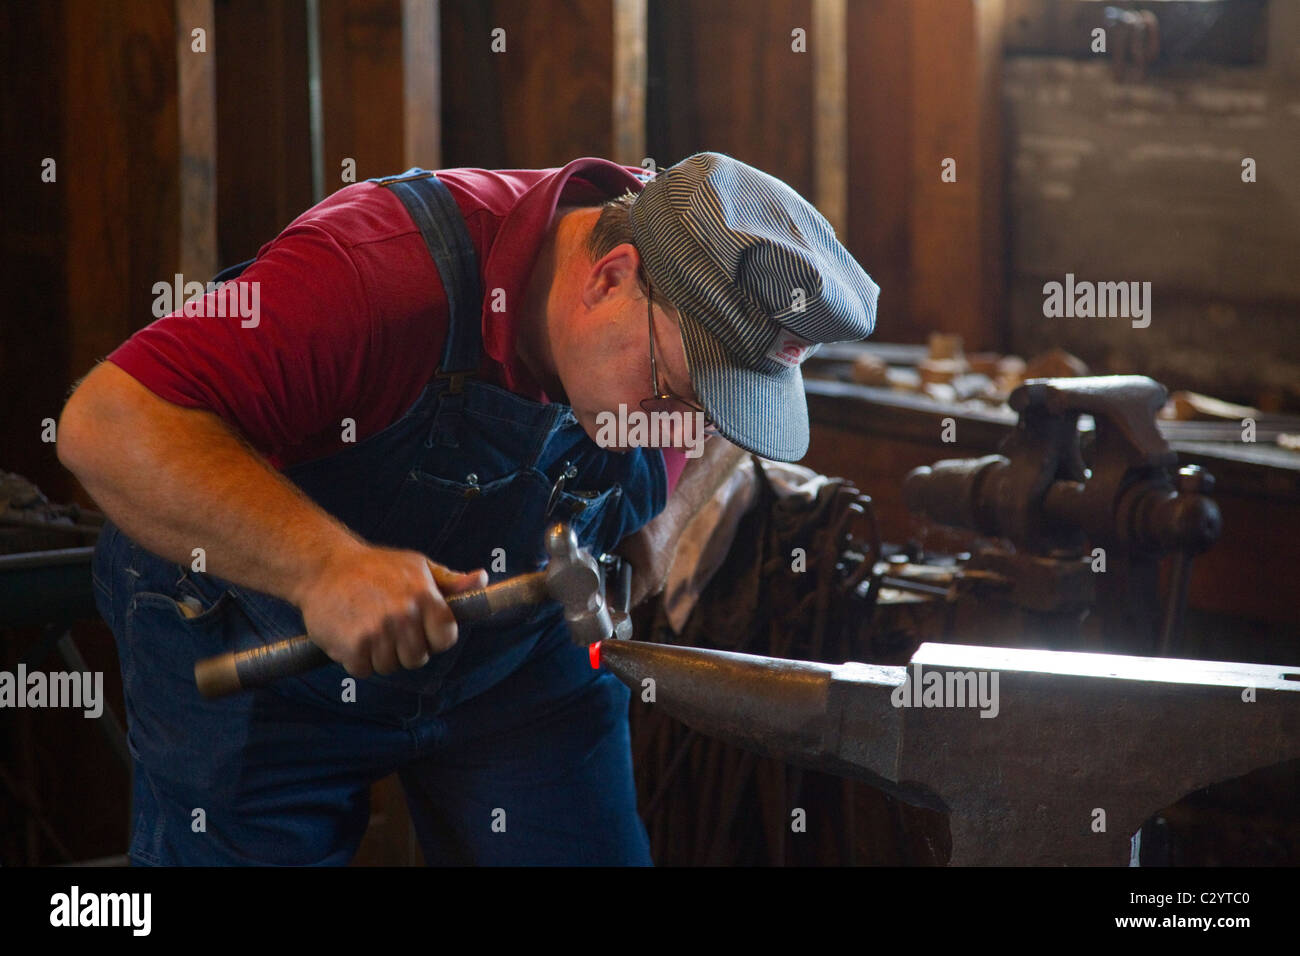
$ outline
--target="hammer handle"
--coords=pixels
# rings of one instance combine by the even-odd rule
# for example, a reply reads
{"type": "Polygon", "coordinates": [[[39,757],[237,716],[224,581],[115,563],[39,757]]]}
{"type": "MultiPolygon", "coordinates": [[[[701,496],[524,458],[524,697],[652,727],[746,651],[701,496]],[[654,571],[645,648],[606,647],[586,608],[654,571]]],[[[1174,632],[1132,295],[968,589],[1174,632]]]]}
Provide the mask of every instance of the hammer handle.
{"type": "MultiPolygon", "coordinates": [[[[327,654],[304,634],[260,647],[227,653],[197,661],[194,670],[196,683],[201,694],[209,698],[226,696],[244,690],[263,686],[278,679],[303,673],[331,662],[327,654]]],[[[488,618],[502,611],[545,602],[549,599],[546,570],[513,577],[489,586],[452,595],[445,600],[458,622],[475,621],[488,618]]]]}

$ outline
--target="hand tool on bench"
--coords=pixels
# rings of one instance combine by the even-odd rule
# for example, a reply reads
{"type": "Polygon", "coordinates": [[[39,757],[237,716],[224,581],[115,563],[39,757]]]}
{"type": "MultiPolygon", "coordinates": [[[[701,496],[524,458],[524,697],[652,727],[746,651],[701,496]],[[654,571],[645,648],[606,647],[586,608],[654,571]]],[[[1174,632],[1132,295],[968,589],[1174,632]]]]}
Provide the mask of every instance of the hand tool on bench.
{"type": "MultiPolygon", "coordinates": [[[[615,620],[606,601],[603,572],[596,559],[581,545],[569,525],[555,522],[546,532],[545,544],[549,561],[545,569],[509,578],[486,587],[448,596],[446,602],[458,622],[480,621],[507,610],[553,600],[562,604],[573,641],[587,646],[617,635],[626,635],[626,625],[615,620]]],[[[198,661],[194,669],[197,686],[205,697],[218,697],[261,686],[280,678],[296,675],[331,663],[327,654],[304,634],[259,647],[231,652],[198,661]]]]}
{"type": "Polygon", "coordinates": [[[1133,836],[1150,816],[1201,787],[1300,756],[1300,667],[924,643],[906,667],[849,663],[833,665],[616,639],[602,643],[601,662],[638,693],[653,678],[656,707],[708,736],[794,764],[867,781],[907,802],[949,813],[953,865],[1127,865],[1133,836]],[[937,686],[968,706],[923,706],[929,688],[937,686]],[[970,706],[981,675],[993,692],[993,708],[970,706]]]}

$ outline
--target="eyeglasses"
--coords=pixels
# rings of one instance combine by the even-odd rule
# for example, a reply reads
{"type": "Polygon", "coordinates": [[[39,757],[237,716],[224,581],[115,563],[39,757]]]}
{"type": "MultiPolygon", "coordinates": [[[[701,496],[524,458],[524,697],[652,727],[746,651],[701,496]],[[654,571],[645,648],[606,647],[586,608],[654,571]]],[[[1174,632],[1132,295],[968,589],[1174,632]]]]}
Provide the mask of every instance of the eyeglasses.
{"type": "Polygon", "coordinates": [[[661,387],[658,376],[655,352],[655,336],[653,316],[653,302],[652,289],[647,278],[648,319],[650,343],[650,358],[653,396],[640,402],[642,410],[648,413],[662,412],[686,414],[696,412],[703,415],[704,433],[710,435],[718,433],[716,424],[710,419],[706,410],[698,404],[676,395],[665,387],[661,387]]]}

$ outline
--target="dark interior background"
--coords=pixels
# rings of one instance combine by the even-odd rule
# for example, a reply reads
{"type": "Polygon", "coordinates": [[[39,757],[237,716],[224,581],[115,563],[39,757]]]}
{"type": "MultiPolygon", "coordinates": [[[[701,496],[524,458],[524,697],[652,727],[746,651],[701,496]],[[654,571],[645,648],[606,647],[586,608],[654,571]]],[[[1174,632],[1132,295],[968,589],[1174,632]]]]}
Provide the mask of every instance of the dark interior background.
{"type": "MultiPolygon", "coordinates": [[[[782,178],[822,208],[847,246],[882,287],[876,339],[921,344],[933,330],[961,333],[968,348],[1032,353],[1059,344],[1103,372],[1136,372],[1271,411],[1300,408],[1300,5],[1286,0],[1199,0],[1104,4],[1090,0],[178,0],[53,0],[0,4],[3,267],[7,302],[0,324],[0,468],[30,477],[52,500],[92,504],[40,435],[76,381],[125,338],[151,321],[152,284],[178,273],[201,279],[251,255],[309,205],[344,185],[340,170],[354,159],[356,180],[420,166],[551,167],[585,154],[665,167],[700,149],[726,152],[782,178]],[[1124,320],[1044,319],[1041,285],[1070,273],[1095,280],[1150,280],[1155,310],[1151,327],[1136,335],[1124,320]],[[1108,7],[1157,10],[1165,49],[1143,79],[1122,79],[1086,40],[1108,7]],[[1257,160],[1258,182],[1241,183],[1242,158],[1257,160]],[[207,53],[191,52],[191,30],[207,30],[207,53]],[[941,161],[957,160],[957,182],[940,181],[941,161]],[[40,181],[44,159],[57,161],[57,182],[40,181]],[[505,30],[506,52],[490,49],[494,29],[505,30]],[[805,30],[807,53],[792,50],[794,30],[805,30]]],[[[50,862],[120,853],[126,842],[125,772],[78,718],[42,723],[41,739],[15,773],[64,839],[60,850],[38,835],[5,833],[6,850],[50,862]]],[[[394,787],[376,790],[376,824],[361,860],[403,862],[413,857],[394,787]]],[[[111,635],[90,621],[76,630],[88,662],[117,681],[111,635]]],[[[828,469],[844,464],[826,454],[810,463],[828,469]]],[[[11,647],[32,635],[7,634],[11,647]]]]}

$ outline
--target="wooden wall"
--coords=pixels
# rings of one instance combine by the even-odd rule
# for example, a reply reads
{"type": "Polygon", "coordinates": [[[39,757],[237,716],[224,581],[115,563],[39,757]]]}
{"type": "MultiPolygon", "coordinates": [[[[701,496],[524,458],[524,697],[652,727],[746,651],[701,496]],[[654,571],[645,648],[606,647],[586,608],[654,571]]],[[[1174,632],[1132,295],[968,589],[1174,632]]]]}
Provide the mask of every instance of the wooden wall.
{"type": "Polygon", "coordinates": [[[646,118],[649,152],[659,166],[668,166],[696,152],[706,150],[726,153],[781,178],[806,197],[812,195],[814,185],[812,67],[818,38],[812,35],[812,3],[808,0],[666,0],[651,5],[649,25],[649,104],[646,118]],[[808,53],[794,52],[792,31],[804,29],[808,53]]]}
{"type": "Polygon", "coordinates": [[[1003,284],[999,86],[1000,82],[1002,1],[956,4],[942,0],[881,0],[849,4],[849,164],[851,188],[847,245],[881,285],[879,337],[887,341],[922,342],[934,330],[962,334],[969,349],[996,348],[1002,344],[999,323],[1003,284]],[[955,181],[944,181],[944,160],[954,161],[955,181]]]}
{"type": "MultiPolygon", "coordinates": [[[[5,285],[9,292],[0,327],[0,468],[25,474],[56,500],[88,500],[56,460],[54,444],[42,441],[43,420],[56,418],[73,383],[150,315],[153,283],[174,272],[181,258],[181,134],[175,5],[169,2],[142,2],[116,6],[87,0],[58,3],[0,5],[0,54],[5,64],[5,82],[0,88],[0,137],[5,149],[4,215],[0,217],[5,285]],[[53,181],[43,181],[46,159],[54,160],[53,181]]],[[[4,761],[23,795],[16,801],[6,792],[3,854],[29,862],[62,862],[124,852],[128,807],[127,774],[89,722],[74,712],[6,720],[4,761]],[[22,813],[25,837],[7,809],[26,804],[39,814],[22,813]]],[[[80,650],[90,669],[105,672],[105,698],[120,716],[123,712],[112,639],[101,623],[88,622],[73,629],[80,650]]],[[[41,634],[30,629],[0,632],[0,659],[8,670],[41,634]]]]}
{"type": "Polygon", "coordinates": [[[135,328],[129,317],[150,315],[151,284],[175,271],[180,249],[180,151],[174,5],[162,0],[113,7],[90,0],[70,0],[62,4],[3,5],[0,40],[6,64],[3,116],[7,174],[5,215],[0,217],[7,288],[15,293],[3,321],[0,360],[4,412],[0,435],[4,469],[25,474],[62,499],[74,495],[74,483],[57,463],[53,445],[41,441],[42,420],[57,417],[70,385],[135,328]],[[42,182],[43,162],[54,159],[55,182],[42,182]]]}
{"type": "Polygon", "coordinates": [[[23,11],[5,4],[4,47],[10,63],[3,118],[12,174],[3,232],[15,307],[1,334],[6,410],[0,432],[5,467],[27,475],[60,500],[81,494],[39,435],[41,419],[56,416],[69,387],[130,333],[151,321],[152,284],[182,271],[197,280],[254,253],[311,203],[348,183],[343,163],[355,161],[355,180],[399,171],[410,165],[516,168],[560,165],[581,154],[666,166],[702,149],[726,152],[782,178],[823,208],[851,250],[883,287],[877,336],[918,342],[935,326],[965,333],[973,346],[997,340],[999,181],[989,152],[996,126],[996,2],[961,6],[955,17],[944,0],[329,0],[140,0],[126,5],[62,0],[23,11]],[[319,120],[314,127],[309,68],[319,61],[319,120]],[[58,161],[58,183],[40,183],[40,162],[47,155],[58,161]],[[940,162],[951,155],[958,163],[957,183],[940,182],[940,162]],[[206,51],[193,51],[191,30],[208,30],[206,51]],[[319,140],[318,183],[313,177],[313,134],[319,140]],[[318,8],[315,48],[306,25],[318,8]],[[496,29],[504,31],[505,50],[493,50],[496,29]],[[795,52],[795,31],[802,31],[805,52],[795,52]]]}
{"type": "MultiPolygon", "coordinates": [[[[0,52],[6,63],[0,122],[6,156],[5,215],[0,217],[9,305],[0,324],[0,467],[32,478],[52,499],[92,504],[40,436],[44,419],[57,419],[70,387],[128,336],[152,321],[153,285],[180,272],[192,282],[251,256],[312,203],[352,181],[422,166],[545,167],[590,154],[638,166],[651,158],[662,168],[700,150],[724,151],[785,180],[822,208],[848,246],[883,286],[878,337],[919,341],[935,324],[963,331],[974,345],[995,339],[997,180],[986,156],[996,114],[992,0],[948,17],[944,0],[151,0],[52,0],[38,4],[0,4],[0,52]],[[958,183],[940,184],[938,163],[950,154],[959,160],[958,183]],[[55,182],[40,179],[46,157],[57,162],[55,182]],[[497,29],[504,30],[505,50],[492,49],[497,29]],[[938,69],[931,51],[937,42],[945,53],[938,69]]],[[[411,860],[400,801],[387,786],[376,791],[381,840],[364,848],[363,861],[411,860]]],[[[121,819],[110,806],[71,853],[78,857],[121,852],[121,819]]],[[[86,656],[114,677],[112,638],[93,622],[77,632],[86,656]]],[[[79,762],[98,779],[111,779],[97,752],[79,762]]],[[[65,777],[61,787],[85,790],[85,781],[65,777]]]]}
{"type": "Polygon", "coordinates": [[[257,0],[217,0],[215,6],[217,143],[217,213],[218,267],[223,267],[253,257],[262,245],[274,236],[313,202],[308,79],[307,9],[304,0],[277,0],[268,4],[257,0]]]}
{"type": "Polygon", "coordinates": [[[538,168],[564,165],[572,159],[584,155],[609,157],[613,140],[614,4],[607,0],[566,0],[556,3],[539,3],[526,0],[443,0],[444,165],[492,168],[538,168]]]}

